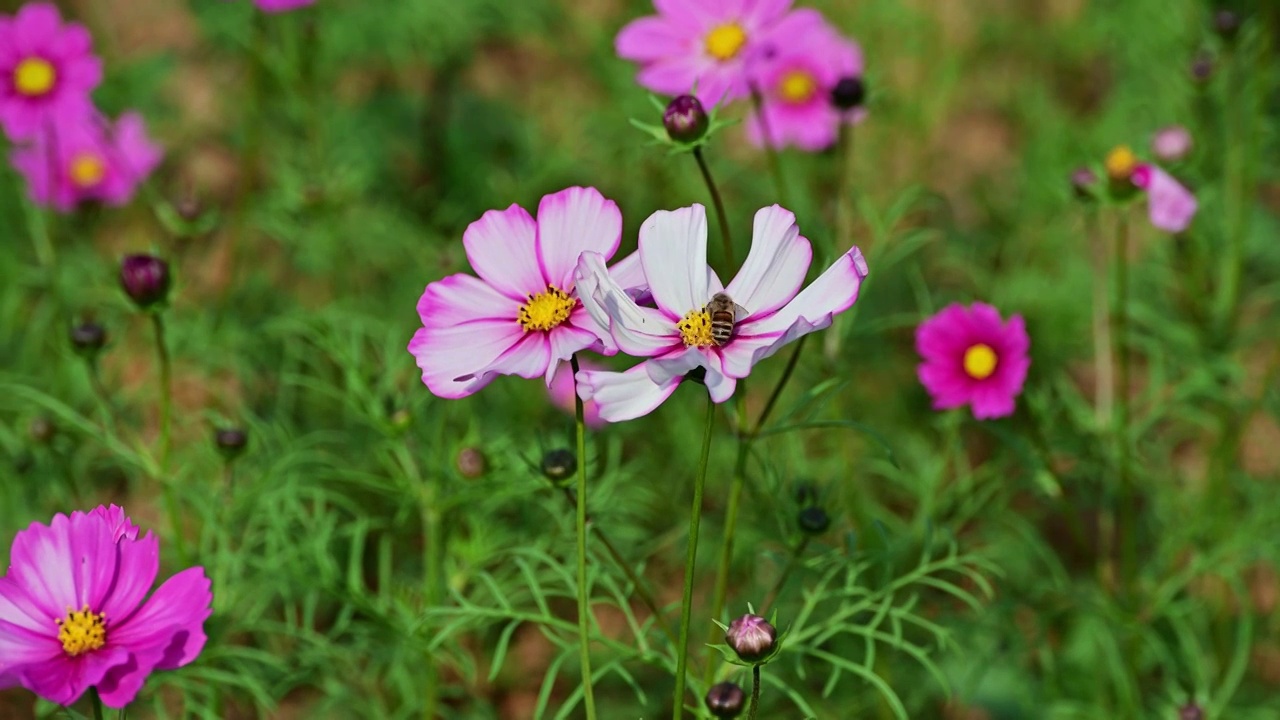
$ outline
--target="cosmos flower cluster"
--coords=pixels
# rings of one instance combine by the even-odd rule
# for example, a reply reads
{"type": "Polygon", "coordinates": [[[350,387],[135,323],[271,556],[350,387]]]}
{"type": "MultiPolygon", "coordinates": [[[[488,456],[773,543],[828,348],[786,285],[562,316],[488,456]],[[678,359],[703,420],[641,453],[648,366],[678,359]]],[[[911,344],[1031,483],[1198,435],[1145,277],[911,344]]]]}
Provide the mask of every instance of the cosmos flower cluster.
{"type": "Polygon", "coordinates": [[[842,35],[816,9],[791,9],[791,0],[654,0],[657,15],[637,19],[620,30],[615,42],[618,56],[640,64],[637,83],[653,92],[671,95],[694,93],[707,106],[756,96],[755,111],[746,125],[747,136],[755,145],[792,146],[808,151],[819,151],[836,143],[841,124],[858,122],[864,115],[863,55],[858,44],[842,35]]]}

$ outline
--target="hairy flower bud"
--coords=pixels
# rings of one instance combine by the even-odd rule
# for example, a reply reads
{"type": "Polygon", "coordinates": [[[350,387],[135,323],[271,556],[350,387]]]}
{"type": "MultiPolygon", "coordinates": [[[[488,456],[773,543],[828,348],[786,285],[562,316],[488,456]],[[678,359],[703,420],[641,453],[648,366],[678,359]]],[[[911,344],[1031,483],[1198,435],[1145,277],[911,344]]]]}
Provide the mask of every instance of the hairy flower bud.
{"type": "Polygon", "coordinates": [[[577,459],[573,452],[567,449],[557,449],[546,452],[543,457],[541,467],[543,474],[554,483],[558,485],[572,477],[577,469],[577,459]]]}
{"type": "Polygon", "coordinates": [[[695,97],[691,95],[682,95],[673,99],[668,105],[663,114],[663,125],[670,138],[678,142],[690,143],[701,139],[706,133],[709,127],[710,121],[701,102],[695,97]]]}
{"type": "Polygon", "coordinates": [[[746,701],[746,695],[743,689],[735,683],[726,681],[713,686],[708,692],[705,698],[706,707],[714,717],[722,719],[730,719],[738,717],[744,708],[746,701]]]}
{"type": "Polygon", "coordinates": [[[1223,9],[1216,12],[1213,18],[1213,27],[1215,32],[1226,41],[1231,42],[1237,37],[1241,23],[1241,18],[1239,14],[1230,10],[1223,9]]]}
{"type": "Polygon", "coordinates": [[[125,292],[140,309],[147,309],[167,299],[171,284],[169,266],[163,259],[147,254],[126,255],[122,260],[120,267],[120,277],[121,285],[125,292]]]}
{"type": "Polygon", "coordinates": [[[798,524],[802,532],[809,535],[819,535],[827,531],[830,526],[830,518],[827,512],[822,508],[818,506],[812,506],[802,509],[798,515],[798,524]]]}
{"type": "Polygon", "coordinates": [[[1202,51],[1195,56],[1190,67],[1190,72],[1193,80],[1199,83],[1205,83],[1210,79],[1214,71],[1214,61],[1212,55],[1206,51],[1202,51]]]}
{"type": "Polygon", "coordinates": [[[1097,183],[1099,178],[1093,170],[1087,167],[1082,167],[1075,170],[1070,176],[1070,180],[1073,191],[1077,199],[1084,200],[1094,200],[1095,198],[1092,189],[1097,183]]]}
{"type": "Polygon", "coordinates": [[[1178,712],[1178,720],[1204,720],[1205,715],[1200,706],[1193,702],[1182,706],[1178,712]]]}
{"type": "Polygon", "coordinates": [[[726,634],[726,643],[744,662],[755,663],[767,658],[773,650],[776,642],[776,629],[762,617],[750,614],[746,614],[732,621],[726,634]]]}
{"type": "Polygon", "coordinates": [[[32,441],[38,444],[43,445],[47,444],[54,438],[57,433],[57,429],[53,422],[48,417],[41,415],[32,419],[28,427],[28,433],[32,441]]]}
{"type": "Polygon", "coordinates": [[[469,479],[475,479],[484,475],[487,470],[487,459],[480,449],[472,447],[467,447],[460,450],[455,460],[456,468],[463,477],[469,479]]]}
{"type": "Polygon", "coordinates": [[[101,324],[91,321],[84,321],[72,327],[69,333],[70,342],[77,353],[83,356],[91,358],[97,355],[105,345],[107,340],[107,331],[101,324]]]}
{"type": "Polygon", "coordinates": [[[228,461],[234,460],[241,455],[246,448],[248,439],[247,434],[242,428],[218,428],[214,434],[214,444],[219,453],[228,461]]]}
{"type": "Polygon", "coordinates": [[[845,111],[854,109],[862,105],[865,98],[865,84],[862,78],[851,76],[842,78],[836,83],[831,92],[831,102],[837,108],[845,111]]]}

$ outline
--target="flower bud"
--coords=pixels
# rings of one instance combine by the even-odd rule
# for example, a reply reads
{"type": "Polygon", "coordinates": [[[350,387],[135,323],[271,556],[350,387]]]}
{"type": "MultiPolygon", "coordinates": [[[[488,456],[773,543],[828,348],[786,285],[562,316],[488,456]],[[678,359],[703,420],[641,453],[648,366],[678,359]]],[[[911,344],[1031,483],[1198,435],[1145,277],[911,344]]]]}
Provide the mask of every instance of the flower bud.
{"type": "Polygon", "coordinates": [[[248,439],[245,430],[238,428],[220,428],[215,431],[214,440],[215,446],[224,459],[229,462],[240,456],[246,448],[248,439]]]}
{"type": "Polygon", "coordinates": [[[713,686],[708,692],[705,698],[706,707],[714,717],[722,719],[730,719],[738,717],[744,708],[746,701],[746,695],[743,689],[735,683],[726,681],[713,686]]]}
{"type": "Polygon", "coordinates": [[[672,140],[685,143],[692,143],[702,138],[706,133],[709,127],[709,118],[700,101],[692,95],[682,95],[673,99],[668,105],[663,115],[663,126],[672,140]]]}
{"type": "Polygon", "coordinates": [[[57,429],[53,422],[46,416],[38,416],[32,419],[28,427],[28,433],[32,441],[37,444],[44,445],[49,443],[56,435],[57,429]]]}
{"type": "Polygon", "coordinates": [[[573,452],[567,449],[557,449],[547,452],[543,457],[541,467],[543,474],[554,483],[558,485],[572,477],[577,469],[577,459],[573,452]]]}
{"type": "Polygon", "coordinates": [[[1172,163],[1179,161],[1186,157],[1192,149],[1193,141],[1190,133],[1184,126],[1169,126],[1156,132],[1152,139],[1152,152],[1160,161],[1172,163]]]}
{"type": "Polygon", "coordinates": [[[1192,78],[1195,82],[1202,83],[1207,82],[1212,76],[1214,69],[1214,63],[1212,55],[1206,51],[1202,51],[1195,56],[1190,67],[1190,71],[1192,78]]]}
{"type": "Polygon", "coordinates": [[[1200,706],[1193,702],[1185,705],[1180,708],[1178,712],[1178,720],[1204,720],[1205,715],[1200,706]]]}
{"type": "Polygon", "coordinates": [[[831,92],[831,102],[837,108],[843,111],[852,110],[862,105],[865,98],[865,83],[861,77],[850,76],[842,78],[836,83],[831,92]]]}
{"type": "Polygon", "coordinates": [[[1215,32],[1226,41],[1231,42],[1236,38],[1241,24],[1241,19],[1238,13],[1226,9],[1215,12],[1213,19],[1213,27],[1215,32]]]}
{"type": "Polygon", "coordinates": [[[460,474],[466,479],[475,479],[484,475],[487,469],[487,459],[480,449],[472,447],[466,447],[459,452],[455,460],[455,465],[460,474]]]}
{"type": "Polygon", "coordinates": [[[748,614],[735,619],[730,625],[726,634],[726,644],[733,649],[740,659],[749,663],[756,663],[768,657],[774,649],[776,638],[776,630],[766,619],[755,615],[748,614]]]}
{"type": "Polygon", "coordinates": [[[167,299],[171,284],[171,279],[168,265],[164,260],[148,254],[127,255],[121,260],[120,273],[121,285],[125,292],[140,309],[147,309],[167,299]]]}
{"type": "Polygon", "coordinates": [[[830,526],[830,518],[827,512],[822,508],[818,506],[810,506],[801,510],[798,516],[798,524],[802,532],[809,535],[819,535],[827,531],[830,526]]]}
{"type": "Polygon", "coordinates": [[[1098,177],[1094,171],[1087,167],[1082,167],[1077,169],[1071,174],[1070,179],[1073,191],[1078,200],[1091,200],[1095,199],[1092,189],[1098,181],[1098,177]]]}
{"type": "Polygon", "coordinates": [[[91,358],[97,355],[105,345],[107,340],[107,333],[105,327],[98,323],[91,321],[84,321],[72,327],[69,334],[70,342],[77,353],[85,357],[91,358]]]}
{"type": "Polygon", "coordinates": [[[203,212],[203,207],[201,202],[194,192],[188,189],[180,195],[173,203],[174,210],[181,219],[187,222],[193,222],[200,218],[203,212]]]}

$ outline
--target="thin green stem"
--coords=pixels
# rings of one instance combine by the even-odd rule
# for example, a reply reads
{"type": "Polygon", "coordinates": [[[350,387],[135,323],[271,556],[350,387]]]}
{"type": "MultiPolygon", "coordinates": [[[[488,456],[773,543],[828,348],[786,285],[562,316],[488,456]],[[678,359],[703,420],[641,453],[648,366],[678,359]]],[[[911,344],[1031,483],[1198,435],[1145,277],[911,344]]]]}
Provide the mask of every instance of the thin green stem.
{"type": "MultiPolygon", "coordinates": [[[[424,551],[424,599],[427,607],[432,608],[440,605],[440,591],[442,583],[442,558],[441,547],[443,542],[441,520],[432,497],[425,497],[421,514],[424,534],[426,541],[424,551]]],[[[439,675],[431,652],[425,661],[423,719],[428,720],[435,720],[438,714],[439,694],[439,675]]]]}
{"type": "Polygon", "coordinates": [[[29,233],[32,237],[33,248],[39,263],[43,269],[51,274],[50,279],[51,283],[56,279],[51,276],[57,263],[56,251],[52,240],[47,217],[44,211],[27,202],[28,222],[29,233]]]}
{"type": "Polygon", "coordinates": [[[704,432],[698,471],[695,481],[694,494],[691,509],[688,543],[677,654],[673,715],[674,720],[679,720],[683,715],[688,655],[689,632],[693,587],[695,582],[696,560],[701,514],[715,412],[715,405],[708,393],[704,432]]]}
{"type": "Polygon", "coordinates": [[[760,606],[759,614],[764,616],[773,605],[776,599],[780,594],[810,542],[811,536],[806,534],[793,550],[782,573],[760,606]]]}
{"type": "MultiPolygon", "coordinates": [[[[832,256],[836,255],[840,248],[853,245],[853,197],[852,190],[855,167],[854,140],[854,126],[849,124],[841,124],[838,141],[840,162],[839,175],[835,200],[835,236],[829,244],[832,256]]],[[[833,320],[832,326],[824,337],[823,354],[830,362],[838,358],[843,337],[843,326],[846,321],[843,315],[837,315],[833,320]]]]}
{"type": "Polygon", "coordinates": [[[793,374],[797,366],[808,336],[804,335],[797,340],[782,374],[773,389],[750,435],[750,439],[754,439],[761,431],[764,425],[780,398],[782,393],[793,374]]]}
{"type": "Polygon", "coordinates": [[[96,357],[86,359],[86,366],[91,387],[98,401],[103,418],[104,427],[110,432],[114,434],[116,425],[110,397],[101,378],[101,369],[96,357]]]}
{"type": "Polygon", "coordinates": [[[175,495],[173,478],[169,476],[169,466],[168,462],[170,449],[172,401],[172,377],[171,360],[167,344],[163,311],[157,310],[149,313],[152,322],[159,370],[160,416],[160,432],[157,451],[159,480],[178,555],[184,565],[189,562],[178,503],[175,495]]]}
{"type": "Polygon", "coordinates": [[[577,391],[577,377],[579,370],[579,363],[576,354],[570,357],[575,386],[575,412],[578,466],[576,527],[577,538],[578,604],[578,621],[580,652],[583,680],[584,703],[588,720],[595,720],[596,714],[590,658],[589,608],[588,601],[586,542],[587,472],[585,433],[584,403],[577,391]]]}
{"type": "Polygon", "coordinates": [[[766,157],[775,186],[775,190],[780,205],[784,207],[789,206],[785,180],[780,159],[767,118],[763,110],[763,97],[759,90],[753,86],[751,92],[755,120],[759,123],[766,153],[766,157]]]}
{"type": "Polygon", "coordinates": [[[1137,498],[1130,471],[1130,346],[1128,334],[1128,303],[1129,283],[1128,260],[1129,232],[1128,214],[1122,210],[1117,222],[1113,262],[1115,294],[1112,312],[1113,340],[1116,352],[1116,377],[1114,431],[1116,447],[1118,486],[1118,507],[1115,515],[1117,547],[1120,551],[1119,580],[1122,587],[1128,586],[1136,569],[1137,540],[1135,527],[1137,498]]]}
{"type": "Polygon", "coordinates": [[[1097,209],[1091,206],[1085,210],[1085,230],[1088,241],[1094,249],[1094,257],[1099,258],[1101,267],[1095,268],[1093,287],[1093,336],[1095,375],[1095,420],[1099,428],[1105,428],[1112,417],[1114,397],[1114,359],[1112,347],[1111,325],[1108,321],[1108,293],[1105,278],[1105,243],[1099,225],[1097,209]]]}
{"type": "Polygon", "coordinates": [[[90,687],[90,697],[94,720],[104,720],[104,713],[102,701],[96,687],[90,687]]]}
{"type": "Polygon", "coordinates": [[[268,45],[266,13],[254,13],[252,36],[248,50],[249,102],[245,103],[245,144],[239,160],[239,188],[234,203],[232,230],[227,250],[227,264],[231,279],[223,286],[220,306],[219,321],[227,312],[231,291],[239,278],[238,269],[240,252],[249,231],[249,205],[257,187],[256,176],[261,154],[267,92],[266,84],[268,79],[265,58],[268,45]]]}
{"type": "MultiPolygon", "coordinates": [[[[624,573],[633,586],[635,594],[651,613],[656,623],[675,648],[678,641],[674,633],[666,622],[656,601],[642,578],[611,541],[603,529],[588,515],[588,529],[593,531],[614,562],[624,573]]],[[[565,486],[564,495],[570,504],[576,506],[576,494],[565,486]]]]}
{"type": "Polygon", "coordinates": [[[760,674],[761,676],[761,666],[757,664],[752,667],[752,692],[748,716],[748,720],[755,720],[759,703],[761,683],[760,674]]]}
{"type": "MultiPolygon", "coordinates": [[[[718,620],[721,616],[727,599],[728,578],[734,550],[737,520],[745,483],[745,471],[746,463],[754,436],[743,435],[739,437],[739,441],[732,479],[716,576],[711,617],[718,620]]],[[[704,670],[703,685],[710,685],[716,673],[718,652],[708,647],[708,660],[704,670]]],[[[713,625],[709,632],[707,644],[710,645],[716,642],[717,630],[713,625]]]]}
{"type": "Polygon", "coordinates": [[[696,147],[692,152],[700,170],[701,174],[711,196],[720,229],[722,243],[727,266],[731,269],[736,265],[734,255],[731,234],[723,201],[704,157],[701,147],[696,147]]]}

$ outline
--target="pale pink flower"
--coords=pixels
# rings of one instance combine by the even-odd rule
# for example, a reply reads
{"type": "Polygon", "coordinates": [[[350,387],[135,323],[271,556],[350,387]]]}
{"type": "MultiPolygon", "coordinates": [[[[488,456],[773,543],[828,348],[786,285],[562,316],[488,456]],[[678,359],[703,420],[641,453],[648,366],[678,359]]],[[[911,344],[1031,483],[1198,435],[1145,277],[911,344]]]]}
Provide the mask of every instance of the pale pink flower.
{"type": "Polygon", "coordinates": [[[772,34],[784,35],[791,32],[788,13],[792,0],[653,0],[658,14],[637,19],[620,30],[615,42],[618,56],[642,65],[636,80],[641,86],[658,93],[677,95],[691,93],[696,85],[696,94],[703,103],[709,106],[747,96],[749,89],[746,73],[746,61],[772,34]]]}
{"type": "Polygon", "coordinates": [[[164,152],[147,135],[142,117],[136,112],[126,112],[113,125],[94,113],[77,119],[47,126],[39,131],[31,143],[12,150],[12,163],[27,180],[29,194],[36,203],[53,207],[62,212],[69,212],[80,202],[97,201],[114,206],[126,204],[133,198],[137,188],[160,163],[164,152]]]}
{"type": "Polygon", "coordinates": [[[139,539],[138,530],[118,506],[54,516],[49,525],[34,523],[14,537],[7,574],[0,578],[0,689],[19,685],[54,703],[69,707],[90,688],[96,688],[105,706],[121,709],[132,702],[152,671],[179,668],[195,660],[207,642],[203,625],[211,612],[210,582],[201,567],[191,567],[171,577],[151,594],[159,567],[159,542],[150,532],[139,539]]]}
{"type": "Polygon", "coordinates": [[[981,420],[1007,416],[1015,411],[1015,399],[1022,389],[1030,363],[1028,355],[1029,341],[1022,318],[1016,314],[1005,324],[996,309],[988,304],[976,303],[969,307],[953,303],[920,324],[916,333],[916,349],[924,360],[918,367],[919,379],[933,399],[934,408],[941,410],[970,405],[974,418],[981,420]]]}
{"type": "Polygon", "coordinates": [[[602,419],[612,422],[635,418],[649,413],[672,394],[688,371],[705,368],[705,384],[714,402],[723,402],[733,395],[737,380],[747,376],[754,365],[802,335],[828,327],[834,315],[852,306],[868,269],[858,248],[851,249],[801,292],[812,254],[809,241],[800,236],[793,213],[775,205],[756,212],[751,250],[735,278],[725,287],[706,262],[707,223],[704,207],[695,205],[677,210],[655,212],[640,228],[638,253],[656,308],[638,306],[596,253],[584,252],[577,268],[578,288],[585,308],[608,331],[621,352],[650,359],[624,373],[582,370],[578,375],[580,396],[598,402],[602,419]],[[724,344],[716,344],[706,306],[722,290],[737,306],[733,333],[724,344]]]}
{"type": "MultiPolygon", "coordinates": [[[[617,352],[605,332],[594,323],[577,298],[574,273],[581,252],[591,251],[606,259],[612,257],[621,243],[622,219],[616,204],[592,188],[573,187],[541,198],[536,220],[519,205],[487,212],[464,231],[463,243],[469,260],[478,277],[461,272],[429,284],[418,303],[418,311],[423,327],[416,332],[408,346],[422,372],[422,380],[436,396],[458,399],[473,394],[499,375],[544,376],[549,385],[559,362],[584,349],[607,354],[617,352]]],[[[639,285],[639,260],[629,258],[618,263],[622,272],[639,285]]]]}
{"type": "Polygon", "coordinates": [[[1153,226],[1170,233],[1181,233],[1189,227],[1198,208],[1198,204],[1194,195],[1171,175],[1154,164],[1141,164],[1136,166],[1131,177],[1133,184],[1146,192],[1148,201],[1148,215],[1153,226]]]}
{"type": "Polygon", "coordinates": [[[813,18],[795,22],[795,31],[787,36],[781,36],[760,52],[751,63],[750,75],[762,98],[761,114],[753,114],[746,124],[748,139],[759,147],[767,141],[775,147],[794,146],[807,151],[824,150],[836,142],[841,124],[858,122],[867,114],[862,107],[844,112],[833,103],[832,93],[838,82],[846,78],[862,78],[863,58],[859,45],[844,37],[814,11],[797,11],[794,16],[813,14],[813,18]]]}
{"type": "Polygon", "coordinates": [[[1193,146],[1193,140],[1189,130],[1182,126],[1176,125],[1163,128],[1155,133],[1152,139],[1151,148],[1156,158],[1162,162],[1173,163],[1180,161],[1190,153],[1193,146]]]}
{"type": "MultiPolygon", "coordinates": [[[[576,398],[574,377],[570,361],[562,361],[554,372],[552,380],[548,388],[549,396],[554,406],[572,417],[576,417],[576,398]]],[[[598,404],[592,400],[583,401],[584,422],[587,427],[597,429],[608,423],[601,418],[598,404]]],[[[580,370],[599,370],[603,367],[598,363],[583,359],[580,361],[580,370]]]]}
{"type": "Polygon", "coordinates": [[[13,17],[0,16],[0,124],[12,140],[25,140],[49,125],[89,115],[94,107],[89,94],[102,82],[102,61],[92,54],[92,38],[84,27],[75,23],[63,23],[56,6],[46,1],[23,5],[13,17]]]}

